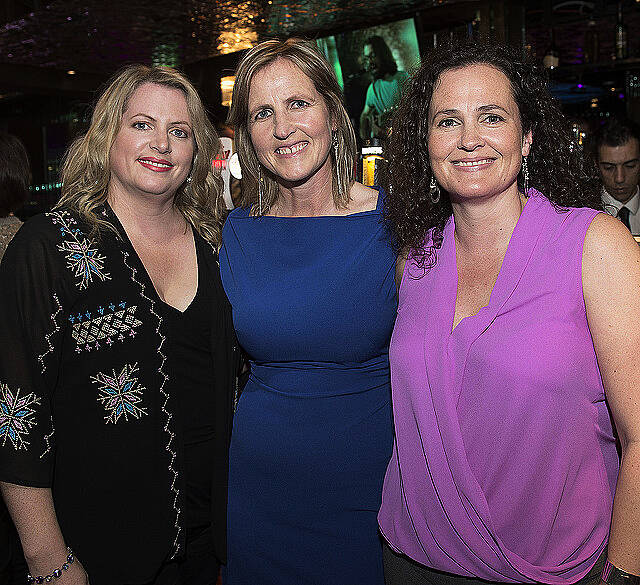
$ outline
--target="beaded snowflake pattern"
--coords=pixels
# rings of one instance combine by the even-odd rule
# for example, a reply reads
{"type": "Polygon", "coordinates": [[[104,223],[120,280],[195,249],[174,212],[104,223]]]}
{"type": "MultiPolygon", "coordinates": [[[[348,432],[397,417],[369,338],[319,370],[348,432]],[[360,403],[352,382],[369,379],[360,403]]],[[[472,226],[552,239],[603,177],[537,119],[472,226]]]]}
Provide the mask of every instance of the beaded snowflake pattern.
{"type": "Polygon", "coordinates": [[[98,400],[103,406],[108,415],[104,417],[106,422],[115,424],[122,418],[127,421],[131,418],[138,419],[142,416],[148,414],[146,407],[141,406],[143,395],[145,387],[141,385],[135,375],[138,371],[137,363],[133,365],[125,365],[118,375],[114,369],[111,376],[100,372],[90,379],[99,386],[98,400]]]}
{"type": "Polygon", "coordinates": [[[103,281],[111,279],[110,275],[104,269],[104,263],[105,257],[99,253],[92,240],[88,240],[77,226],[76,220],[66,211],[55,211],[47,214],[52,218],[52,222],[60,227],[61,236],[65,239],[57,247],[60,252],[64,253],[67,260],[67,266],[74,274],[78,280],[76,284],[80,290],[86,289],[93,280],[94,276],[103,281]]]}
{"type": "Polygon", "coordinates": [[[3,448],[9,441],[16,450],[22,449],[26,449],[29,444],[26,438],[29,434],[30,429],[36,425],[34,406],[40,405],[40,399],[31,392],[21,397],[19,388],[12,392],[6,384],[0,383],[0,444],[3,448]]]}

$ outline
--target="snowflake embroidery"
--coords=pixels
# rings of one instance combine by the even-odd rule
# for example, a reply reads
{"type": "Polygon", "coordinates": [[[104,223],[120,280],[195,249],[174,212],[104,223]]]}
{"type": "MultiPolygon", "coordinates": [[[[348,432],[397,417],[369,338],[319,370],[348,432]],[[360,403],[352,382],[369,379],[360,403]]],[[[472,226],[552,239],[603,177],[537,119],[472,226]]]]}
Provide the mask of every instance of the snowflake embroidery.
{"type": "Polygon", "coordinates": [[[92,240],[88,240],[77,227],[73,227],[77,223],[67,211],[55,211],[47,214],[52,217],[52,222],[60,227],[61,236],[67,238],[57,246],[58,250],[64,253],[67,260],[67,266],[78,279],[77,285],[80,290],[86,289],[96,275],[102,281],[111,279],[110,274],[104,271],[104,263],[105,257],[99,253],[92,240]]]}
{"type": "Polygon", "coordinates": [[[148,414],[145,407],[139,406],[142,401],[142,393],[146,388],[138,383],[138,378],[134,376],[138,371],[137,363],[132,366],[126,364],[118,375],[114,369],[112,375],[107,375],[101,372],[90,378],[93,382],[100,385],[98,400],[103,406],[108,414],[104,417],[106,422],[117,423],[123,415],[126,422],[131,417],[137,419],[148,414]]]}
{"type": "Polygon", "coordinates": [[[22,449],[26,449],[29,443],[26,439],[31,428],[38,423],[34,420],[35,412],[33,406],[40,405],[40,399],[32,393],[27,394],[21,397],[19,388],[13,393],[6,384],[0,384],[0,439],[2,448],[6,445],[8,439],[16,450],[22,449]]]}

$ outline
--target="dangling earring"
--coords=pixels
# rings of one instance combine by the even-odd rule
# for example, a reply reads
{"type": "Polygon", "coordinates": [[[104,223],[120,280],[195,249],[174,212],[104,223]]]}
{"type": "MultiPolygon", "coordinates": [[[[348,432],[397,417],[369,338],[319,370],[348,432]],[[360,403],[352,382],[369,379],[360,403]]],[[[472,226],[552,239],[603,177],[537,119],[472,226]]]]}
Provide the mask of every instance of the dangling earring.
{"type": "Polygon", "coordinates": [[[429,192],[431,201],[433,204],[437,204],[439,202],[441,193],[440,188],[436,181],[435,177],[432,176],[430,183],[430,190],[429,192]]]}
{"type": "Polygon", "coordinates": [[[186,179],[186,183],[189,184],[193,183],[192,182],[192,178],[190,174],[186,179]]]}
{"type": "Polygon", "coordinates": [[[343,193],[343,189],[340,171],[339,170],[338,160],[339,152],[339,143],[337,133],[335,130],[332,135],[332,146],[334,153],[336,180],[338,190],[338,194],[341,196],[343,193]]]}
{"type": "Polygon", "coordinates": [[[259,165],[258,170],[258,175],[259,207],[259,215],[262,215],[262,208],[263,186],[263,182],[262,177],[261,168],[259,165]]]}
{"type": "Polygon", "coordinates": [[[523,179],[524,194],[526,197],[528,192],[529,186],[529,172],[527,160],[527,156],[523,156],[522,165],[523,179]]]}

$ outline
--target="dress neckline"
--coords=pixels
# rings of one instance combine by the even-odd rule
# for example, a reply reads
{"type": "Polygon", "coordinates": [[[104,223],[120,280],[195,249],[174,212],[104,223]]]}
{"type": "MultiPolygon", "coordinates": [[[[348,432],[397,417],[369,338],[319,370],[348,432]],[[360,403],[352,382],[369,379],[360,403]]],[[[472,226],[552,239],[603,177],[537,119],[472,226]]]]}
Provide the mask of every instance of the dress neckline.
{"type": "Polygon", "coordinates": [[[475,331],[477,327],[484,328],[504,303],[512,292],[525,269],[533,247],[532,239],[539,235],[542,226],[533,224],[529,218],[539,206],[543,204],[543,197],[532,191],[525,204],[513,230],[499,271],[487,304],[479,309],[476,313],[463,318],[457,325],[453,327],[458,288],[458,277],[456,255],[456,247],[454,235],[455,229],[455,222],[453,214],[445,227],[443,245],[441,251],[447,272],[451,276],[446,280],[450,283],[447,296],[451,299],[451,303],[447,303],[446,317],[450,336],[454,336],[467,329],[475,331]]]}
{"type": "MultiPolygon", "coordinates": [[[[382,188],[378,186],[371,187],[378,191],[378,195],[375,209],[370,210],[366,210],[343,215],[328,215],[306,216],[273,216],[267,215],[259,216],[251,216],[250,211],[251,207],[235,208],[243,211],[245,217],[251,218],[273,220],[315,220],[341,218],[349,218],[358,217],[380,213],[382,208],[384,192],[382,188]]],[[[241,213],[240,211],[236,213],[241,213]]]]}
{"type": "Polygon", "coordinates": [[[115,226],[122,239],[128,246],[130,251],[136,259],[143,274],[153,293],[155,300],[159,302],[161,306],[166,308],[179,315],[185,315],[190,308],[194,303],[200,289],[201,273],[201,258],[198,252],[198,239],[199,235],[189,223],[194,241],[194,245],[196,257],[197,279],[196,291],[186,308],[182,311],[163,300],[157,290],[145,266],[132,243],[124,227],[108,202],[104,202],[104,213],[115,226]]]}

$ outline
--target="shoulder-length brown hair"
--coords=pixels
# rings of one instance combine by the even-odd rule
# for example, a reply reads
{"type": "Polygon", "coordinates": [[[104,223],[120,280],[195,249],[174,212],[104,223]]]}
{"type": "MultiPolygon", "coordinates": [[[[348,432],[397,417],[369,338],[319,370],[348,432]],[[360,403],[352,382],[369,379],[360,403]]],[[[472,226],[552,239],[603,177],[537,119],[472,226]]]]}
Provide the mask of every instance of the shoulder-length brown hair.
{"type": "Polygon", "coordinates": [[[173,69],[136,64],[125,67],[114,76],[97,101],[88,131],[75,140],[67,152],[61,172],[62,185],[62,195],[56,206],[76,210],[95,230],[113,227],[98,217],[94,210],[106,202],[108,185],[110,178],[110,151],[121,124],[122,117],[134,92],[144,83],[152,83],[180,90],[185,95],[195,143],[194,155],[189,182],[185,181],[178,189],[174,197],[174,205],[201,236],[216,247],[221,241],[221,227],[226,209],[222,195],[222,177],[212,168],[212,161],[222,153],[220,140],[208,117],[197,91],[183,74],[173,69]]]}
{"type": "Polygon", "coordinates": [[[247,52],[237,68],[232,100],[228,121],[235,129],[235,144],[243,174],[243,206],[253,206],[252,213],[258,215],[266,213],[276,200],[279,193],[278,183],[273,176],[264,169],[260,170],[260,165],[249,134],[248,105],[251,82],[256,73],[280,58],[289,60],[301,70],[313,83],[316,90],[324,100],[332,120],[336,126],[335,134],[338,145],[337,156],[331,148],[333,175],[333,196],[336,207],[345,208],[350,200],[349,190],[354,181],[354,168],[356,157],[356,141],[355,134],[344,105],[342,92],[332,68],[312,42],[297,38],[291,38],[285,41],[271,40],[260,43],[247,52]],[[258,209],[259,179],[261,174],[263,184],[262,207],[258,209]]]}

